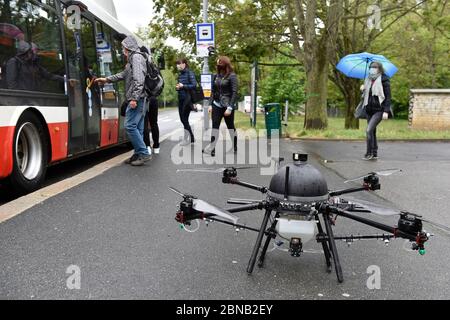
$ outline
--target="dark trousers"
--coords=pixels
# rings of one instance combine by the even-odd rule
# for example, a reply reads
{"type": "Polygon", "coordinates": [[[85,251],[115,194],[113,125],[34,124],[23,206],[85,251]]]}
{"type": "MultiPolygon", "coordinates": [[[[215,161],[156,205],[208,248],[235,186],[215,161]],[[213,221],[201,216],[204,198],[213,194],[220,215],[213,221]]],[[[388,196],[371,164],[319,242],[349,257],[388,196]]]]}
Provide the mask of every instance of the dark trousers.
{"type": "Polygon", "coordinates": [[[149,133],[151,131],[153,142],[153,148],[159,148],[160,144],[159,141],[159,137],[158,114],[158,102],[156,97],[151,97],[149,100],[149,109],[145,116],[144,129],[144,141],[147,147],[151,146],[149,133]]]}
{"type": "Polygon", "coordinates": [[[227,127],[230,134],[230,137],[233,142],[233,146],[235,151],[237,150],[237,136],[236,129],[234,123],[235,112],[234,109],[230,116],[226,117],[224,115],[226,108],[221,108],[212,106],[212,129],[213,127],[211,138],[211,146],[214,148],[217,142],[219,134],[219,130],[222,119],[224,118],[227,127]]]}
{"type": "Polygon", "coordinates": [[[186,95],[184,96],[179,96],[179,104],[178,106],[180,119],[183,125],[185,132],[185,138],[186,140],[190,138],[190,141],[193,142],[195,141],[194,135],[191,127],[189,123],[189,117],[192,110],[192,104],[191,100],[190,95],[186,95]]]}
{"type": "Polygon", "coordinates": [[[383,112],[377,112],[373,114],[368,113],[368,119],[367,117],[368,124],[366,132],[367,142],[367,150],[366,154],[368,155],[372,155],[377,156],[378,154],[378,147],[376,133],[376,129],[379,124],[382,120],[383,116],[383,112]]]}

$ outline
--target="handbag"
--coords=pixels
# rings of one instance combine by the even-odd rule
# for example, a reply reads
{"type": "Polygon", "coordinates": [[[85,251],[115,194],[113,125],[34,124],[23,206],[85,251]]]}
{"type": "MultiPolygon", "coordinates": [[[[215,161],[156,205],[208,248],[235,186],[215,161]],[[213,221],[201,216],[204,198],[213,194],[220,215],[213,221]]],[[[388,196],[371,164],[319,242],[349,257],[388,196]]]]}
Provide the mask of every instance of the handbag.
{"type": "Polygon", "coordinates": [[[362,95],[361,99],[354,113],[355,118],[358,119],[367,119],[368,117],[367,113],[366,108],[364,105],[364,95],[362,95]]]}
{"type": "Polygon", "coordinates": [[[191,99],[192,103],[198,103],[204,100],[205,99],[203,89],[201,85],[197,85],[192,91],[191,89],[191,99]]]}

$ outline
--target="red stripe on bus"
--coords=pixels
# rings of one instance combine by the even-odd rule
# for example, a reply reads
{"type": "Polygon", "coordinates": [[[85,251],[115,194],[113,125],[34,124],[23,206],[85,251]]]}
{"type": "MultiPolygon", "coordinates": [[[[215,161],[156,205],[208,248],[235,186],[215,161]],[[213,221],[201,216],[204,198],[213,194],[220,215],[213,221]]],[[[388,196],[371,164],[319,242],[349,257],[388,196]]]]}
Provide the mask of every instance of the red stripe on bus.
{"type": "Polygon", "coordinates": [[[9,176],[12,172],[13,168],[13,143],[15,128],[15,126],[10,126],[6,127],[0,127],[0,178],[5,178],[9,176]]]}
{"type": "Polygon", "coordinates": [[[101,141],[100,146],[102,147],[118,143],[118,135],[119,131],[118,124],[118,119],[110,119],[108,120],[102,120],[101,123],[101,141]]]}
{"type": "Polygon", "coordinates": [[[53,162],[67,158],[68,150],[68,122],[64,123],[54,123],[48,124],[48,128],[50,136],[50,140],[52,152],[52,157],[51,162],[53,162]]]}

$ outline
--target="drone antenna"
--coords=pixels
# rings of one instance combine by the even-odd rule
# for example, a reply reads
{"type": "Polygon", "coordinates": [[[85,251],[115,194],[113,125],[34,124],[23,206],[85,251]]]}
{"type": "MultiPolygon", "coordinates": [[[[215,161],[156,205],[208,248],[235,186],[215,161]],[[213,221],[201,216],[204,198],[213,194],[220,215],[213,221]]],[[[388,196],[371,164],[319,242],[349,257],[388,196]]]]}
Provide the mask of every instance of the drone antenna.
{"type": "Polygon", "coordinates": [[[285,189],[284,200],[287,200],[288,199],[289,191],[289,179],[290,167],[288,166],[287,165],[286,170],[285,185],[285,189]]]}

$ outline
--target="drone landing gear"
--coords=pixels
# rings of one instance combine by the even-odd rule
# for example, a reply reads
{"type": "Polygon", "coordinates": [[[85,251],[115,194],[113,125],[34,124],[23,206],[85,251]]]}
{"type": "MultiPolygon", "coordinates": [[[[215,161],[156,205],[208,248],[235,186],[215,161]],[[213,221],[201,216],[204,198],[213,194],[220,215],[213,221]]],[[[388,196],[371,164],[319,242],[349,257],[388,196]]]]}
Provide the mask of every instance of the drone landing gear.
{"type": "MultiPolygon", "coordinates": [[[[255,245],[250,259],[248,265],[247,269],[247,273],[250,274],[252,273],[254,268],[259,250],[260,249],[264,234],[266,233],[266,230],[272,210],[267,209],[265,213],[264,217],[260,230],[258,234],[257,240],[255,245]]],[[[267,236],[270,237],[270,235],[267,236]]]]}
{"type": "MultiPolygon", "coordinates": [[[[322,240],[321,242],[322,244],[323,250],[325,257],[327,268],[327,273],[331,273],[332,269],[331,260],[331,254],[327,243],[326,240],[322,240]]],[[[319,235],[325,235],[320,220],[318,216],[316,216],[317,225],[318,227],[319,235]]]]}
{"type": "MultiPolygon", "coordinates": [[[[328,243],[332,254],[335,267],[335,269],[337,277],[339,283],[342,283],[344,279],[343,278],[343,274],[339,259],[339,258],[335,241],[334,236],[331,225],[331,218],[329,213],[325,213],[323,216],[324,218],[324,222],[326,230],[328,237],[328,243]]],[[[327,264],[328,266],[328,261],[327,264]]]]}
{"type": "Polygon", "coordinates": [[[262,268],[264,264],[265,257],[268,249],[268,247],[272,239],[274,239],[276,236],[276,226],[278,222],[277,218],[279,217],[279,214],[277,213],[273,222],[271,226],[268,231],[267,238],[266,236],[266,241],[264,245],[259,259],[258,266],[260,268],[262,268]]]}

